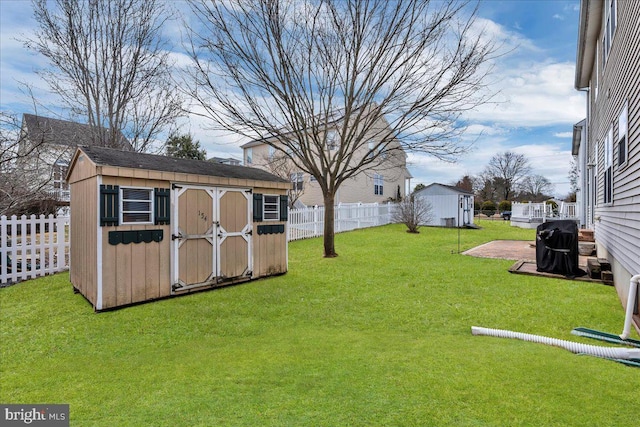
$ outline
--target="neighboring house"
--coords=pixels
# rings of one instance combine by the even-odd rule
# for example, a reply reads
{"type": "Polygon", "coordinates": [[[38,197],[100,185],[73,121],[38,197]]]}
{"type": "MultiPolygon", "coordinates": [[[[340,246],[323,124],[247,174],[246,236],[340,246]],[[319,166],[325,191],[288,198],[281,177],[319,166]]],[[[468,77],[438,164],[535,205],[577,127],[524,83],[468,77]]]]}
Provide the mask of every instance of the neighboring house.
{"type": "Polygon", "coordinates": [[[423,199],[431,205],[431,221],[423,225],[455,227],[472,225],[474,220],[474,196],[472,192],[457,187],[437,183],[433,183],[414,193],[414,197],[423,199]]]}
{"type": "MultiPolygon", "coordinates": [[[[583,0],[581,4],[575,82],[576,89],[587,92],[587,118],[574,127],[573,153],[577,155],[580,178],[579,203],[585,207],[582,225],[595,230],[598,257],[608,259],[611,264],[615,286],[623,304],[627,305],[631,277],[640,273],[640,24],[640,1],[596,0],[583,0]]],[[[640,320],[636,313],[635,319],[637,324],[640,320]]]]}
{"type": "MultiPolygon", "coordinates": [[[[335,198],[335,204],[346,203],[379,203],[386,202],[392,199],[402,198],[409,193],[411,175],[407,168],[406,154],[398,141],[393,141],[389,147],[388,154],[383,153],[377,165],[354,176],[341,184],[335,198]]],[[[266,139],[258,139],[242,145],[245,166],[262,168],[282,177],[286,177],[292,181],[293,185],[290,196],[290,202],[299,207],[301,203],[307,206],[324,206],[324,201],[322,191],[315,178],[309,174],[299,170],[288,160],[284,154],[273,147],[265,143],[266,139]]],[[[337,121],[331,125],[337,130],[329,130],[327,140],[327,150],[337,150],[337,144],[331,137],[331,133],[336,134],[341,122],[337,121]]],[[[374,147],[376,143],[372,138],[368,145],[360,148],[354,156],[354,162],[358,162],[369,153],[369,147],[374,147]]]]}
{"type": "Polygon", "coordinates": [[[216,163],[225,164],[234,166],[239,165],[241,165],[242,162],[239,160],[231,157],[227,158],[213,157],[209,159],[208,160],[208,161],[216,163]]]}
{"type": "MultiPolygon", "coordinates": [[[[17,166],[30,175],[28,181],[30,185],[42,187],[43,191],[64,205],[69,203],[69,189],[68,184],[65,180],[69,163],[78,145],[99,145],[90,125],[28,114],[24,114],[20,134],[20,140],[18,150],[23,156],[17,166]]],[[[132,150],[131,143],[120,133],[120,141],[124,150],[132,150]]]]}

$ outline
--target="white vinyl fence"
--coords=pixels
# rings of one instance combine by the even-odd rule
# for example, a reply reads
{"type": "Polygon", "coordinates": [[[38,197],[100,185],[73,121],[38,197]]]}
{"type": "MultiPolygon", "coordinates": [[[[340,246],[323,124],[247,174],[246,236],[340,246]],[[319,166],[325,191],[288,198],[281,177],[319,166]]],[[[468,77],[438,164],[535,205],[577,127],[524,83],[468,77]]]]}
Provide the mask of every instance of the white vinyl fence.
{"type": "Polygon", "coordinates": [[[0,215],[0,284],[4,284],[37,277],[69,269],[69,217],[39,216],[33,215],[29,217],[24,216],[18,217],[14,216],[8,217],[0,215]]]}
{"type": "MultiPolygon", "coordinates": [[[[336,233],[369,227],[384,225],[391,223],[395,204],[379,204],[375,203],[367,204],[351,203],[353,204],[341,204],[335,207],[335,224],[334,228],[336,233]]],[[[288,216],[288,240],[290,241],[320,236],[323,236],[324,218],[324,207],[309,207],[301,209],[290,209],[288,216]]]]}
{"type": "MultiPolygon", "coordinates": [[[[51,274],[69,269],[69,248],[70,218],[65,216],[28,216],[21,217],[11,216],[12,217],[0,216],[0,284],[4,284],[51,274]]],[[[357,204],[342,204],[335,207],[335,233],[370,227],[391,224],[395,205],[391,204],[357,204]]],[[[288,241],[320,236],[323,236],[324,216],[324,207],[312,207],[301,209],[289,209],[288,241]]]]}

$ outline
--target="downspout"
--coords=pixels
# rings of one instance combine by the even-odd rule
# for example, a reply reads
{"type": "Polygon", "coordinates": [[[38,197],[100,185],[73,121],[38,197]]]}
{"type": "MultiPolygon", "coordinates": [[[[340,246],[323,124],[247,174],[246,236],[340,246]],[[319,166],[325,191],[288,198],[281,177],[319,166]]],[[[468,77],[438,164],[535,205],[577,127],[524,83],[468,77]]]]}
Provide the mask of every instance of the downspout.
{"type": "Polygon", "coordinates": [[[620,336],[622,339],[626,339],[629,337],[632,321],[634,309],[638,291],[638,286],[640,282],[640,274],[631,277],[630,284],[626,309],[626,314],[623,332],[620,336]]]}

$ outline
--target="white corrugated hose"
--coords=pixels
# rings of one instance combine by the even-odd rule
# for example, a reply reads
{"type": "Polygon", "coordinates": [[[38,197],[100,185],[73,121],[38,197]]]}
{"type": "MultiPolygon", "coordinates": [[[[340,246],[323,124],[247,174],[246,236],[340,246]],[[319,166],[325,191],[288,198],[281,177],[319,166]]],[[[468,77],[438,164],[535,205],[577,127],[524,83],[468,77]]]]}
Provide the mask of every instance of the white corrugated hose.
{"type": "Polygon", "coordinates": [[[638,288],[640,281],[640,274],[631,277],[626,309],[626,314],[623,332],[620,336],[622,339],[626,339],[629,337],[635,304],[637,296],[638,288]]]}
{"type": "Polygon", "coordinates": [[[518,339],[531,342],[546,344],[563,348],[577,354],[585,354],[599,357],[617,359],[640,359],[640,349],[632,349],[613,347],[606,347],[591,345],[530,334],[497,329],[472,326],[472,335],[484,335],[497,337],[518,339]]]}

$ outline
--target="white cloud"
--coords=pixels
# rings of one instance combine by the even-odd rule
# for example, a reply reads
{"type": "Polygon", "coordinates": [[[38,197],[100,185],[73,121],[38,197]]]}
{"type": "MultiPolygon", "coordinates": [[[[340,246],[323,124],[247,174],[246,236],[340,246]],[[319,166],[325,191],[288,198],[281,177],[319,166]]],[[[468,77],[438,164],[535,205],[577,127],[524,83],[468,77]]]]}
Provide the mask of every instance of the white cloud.
{"type": "Polygon", "coordinates": [[[559,20],[563,20],[565,19],[564,16],[563,16],[559,14],[555,14],[551,17],[554,19],[559,20]]]}
{"type": "Polygon", "coordinates": [[[493,90],[499,90],[494,103],[484,105],[468,115],[471,120],[478,121],[485,123],[491,122],[503,125],[518,127],[531,127],[564,124],[571,125],[583,118],[585,113],[584,95],[573,88],[574,74],[575,67],[573,63],[532,63],[528,61],[522,61],[512,68],[503,68],[498,64],[495,78],[499,77],[499,81],[493,86],[493,90]]]}
{"type": "Polygon", "coordinates": [[[553,136],[559,138],[572,138],[573,136],[573,132],[557,132],[559,133],[554,133],[553,136]]]}

